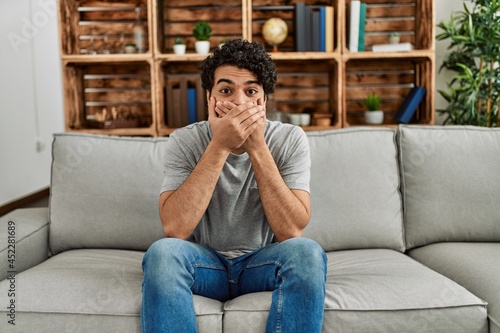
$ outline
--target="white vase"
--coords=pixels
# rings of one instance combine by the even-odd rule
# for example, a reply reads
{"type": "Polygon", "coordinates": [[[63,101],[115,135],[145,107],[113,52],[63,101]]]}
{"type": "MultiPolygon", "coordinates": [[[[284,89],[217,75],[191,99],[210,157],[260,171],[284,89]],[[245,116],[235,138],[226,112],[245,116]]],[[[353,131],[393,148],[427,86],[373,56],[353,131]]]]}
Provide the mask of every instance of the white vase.
{"type": "Polygon", "coordinates": [[[173,47],[174,53],[178,55],[182,55],[185,54],[186,49],[186,45],[184,44],[174,44],[173,47]]]}
{"type": "Polygon", "coordinates": [[[210,42],[208,41],[196,41],[195,43],[195,47],[196,53],[201,54],[208,54],[210,50],[210,42]]]}
{"type": "Polygon", "coordinates": [[[365,111],[365,122],[368,124],[382,124],[383,122],[384,116],[384,112],[382,111],[365,111]]]}

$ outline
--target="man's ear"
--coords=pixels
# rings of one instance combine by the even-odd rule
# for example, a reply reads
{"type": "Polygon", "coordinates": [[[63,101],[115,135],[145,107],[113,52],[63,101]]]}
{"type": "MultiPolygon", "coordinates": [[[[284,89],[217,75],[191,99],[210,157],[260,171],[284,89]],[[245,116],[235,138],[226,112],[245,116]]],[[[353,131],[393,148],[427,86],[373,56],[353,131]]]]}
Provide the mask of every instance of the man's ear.
{"type": "Polygon", "coordinates": [[[206,94],[207,104],[211,103],[210,102],[210,99],[211,95],[209,90],[206,90],[206,94]]]}

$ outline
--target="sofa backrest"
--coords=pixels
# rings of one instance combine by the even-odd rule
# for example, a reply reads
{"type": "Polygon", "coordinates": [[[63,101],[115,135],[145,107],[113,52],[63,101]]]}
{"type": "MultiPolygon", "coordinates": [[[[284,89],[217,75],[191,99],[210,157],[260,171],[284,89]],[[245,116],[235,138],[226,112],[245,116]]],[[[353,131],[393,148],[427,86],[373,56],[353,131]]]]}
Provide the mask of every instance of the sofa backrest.
{"type": "Polygon", "coordinates": [[[78,248],[110,248],[140,250],[146,250],[152,242],[164,236],[158,214],[158,200],[163,176],[162,167],[164,156],[163,146],[168,138],[144,138],[114,137],[69,133],[55,134],[52,148],[53,160],[52,164],[50,210],[50,248],[54,254],[67,250],[78,248]]]}
{"type": "Polygon", "coordinates": [[[375,248],[387,248],[401,251],[405,250],[403,233],[401,196],[399,190],[400,185],[397,153],[394,130],[386,128],[352,128],[348,129],[314,132],[307,132],[311,150],[311,197],[312,215],[311,220],[304,232],[304,236],[316,240],[326,251],[352,249],[375,248]]]}
{"type": "Polygon", "coordinates": [[[432,127],[400,126],[398,134],[398,141],[401,163],[406,241],[407,249],[438,242],[475,242],[500,241],[500,170],[500,129],[492,129],[468,126],[436,126],[432,127]]]}

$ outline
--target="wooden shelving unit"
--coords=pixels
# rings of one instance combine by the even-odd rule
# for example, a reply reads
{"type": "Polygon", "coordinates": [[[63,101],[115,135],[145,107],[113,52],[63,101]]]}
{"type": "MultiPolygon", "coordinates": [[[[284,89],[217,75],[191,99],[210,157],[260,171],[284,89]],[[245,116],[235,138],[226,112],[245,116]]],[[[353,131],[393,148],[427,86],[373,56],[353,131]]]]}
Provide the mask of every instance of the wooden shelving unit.
{"type": "Polygon", "coordinates": [[[364,125],[362,116],[364,109],[362,101],[372,90],[383,96],[382,107],[385,112],[384,126],[395,126],[393,118],[411,88],[416,85],[423,85],[428,91],[411,122],[419,124],[434,124],[435,59],[434,38],[434,4],[432,0],[361,0],[368,4],[365,43],[367,51],[352,54],[346,47],[349,0],[303,0],[308,5],[332,5],[335,11],[334,20],[335,39],[333,52],[295,52],[295,34],[294,11],[296,0],[230,0],[211,2],[202,0],[59,0],[60,39],[65,101],[66,130],[116,135],[161,136],[167,135],[186,121],[185,115],[173,115],[174,110],[186,108],[186,103],[177,101],[175,94],[189,90],[196,95],[197,120],[206,118],[206,100],[199,81],[198,63],[207,56],[195,54],[192,29],[199,20],[206,20],[212,25],[211,48],[217,47],[223,39],[239,37],[264,43],[261,33],[262,24],[270,17],[279,17],[287,22],[289,34],[277,53],[270,53],[278,66],[278,82],[274,96],[278,110],[289,113],[310,112],[331,115],[331,126],[306,126],[305,130],[319,130],[364,125]],[[141,18],[146,34],[146,52],[131,54],[121,53],[124,45],[133,41],[132,26],[136,19],[136,7],[140,8],[141,18]],[[402,41],[414,44],[415,50],[410,52],[376,53],[370,51],[372,44],[386,43],[389,32],[400,32],[402,41]],[[102,116],[104,108],[134,120],[133,126],[120,128],[95,128],[93,120],[102,116]],[[173,55],[172,48],[175,37],[182,37],[187,45],[187,55],[173,55]]]}

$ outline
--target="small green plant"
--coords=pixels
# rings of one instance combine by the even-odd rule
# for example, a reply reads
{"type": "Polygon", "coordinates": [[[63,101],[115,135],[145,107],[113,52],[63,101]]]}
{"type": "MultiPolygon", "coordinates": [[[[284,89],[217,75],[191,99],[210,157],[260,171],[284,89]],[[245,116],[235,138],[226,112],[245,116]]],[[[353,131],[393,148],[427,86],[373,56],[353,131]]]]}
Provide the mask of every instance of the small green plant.
{"type": "Polygon", "coordinates": [[[193,34],[197,41],[204,41],[208,40],[211,36],[212,32],[211,26],[205,21],[199,21],[193,29],[193,34]]]}
{"type": "Polygon", "coordinates": [[[175,39],[174,44],[177,45],[183,45],[184,43],[182,39],[178,37],[178,38],[175,39]]]}
{"type": "Polygon", "coordinates": [[[365,104],[369,111],[378,111],[380,106],[381,101],[381,97],[376,94],[373,92],[371,92],[364,100],[364,104],[365,104]]]}

